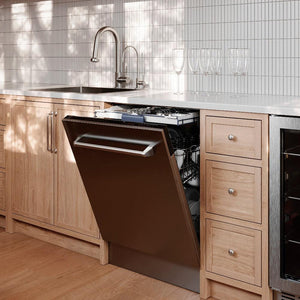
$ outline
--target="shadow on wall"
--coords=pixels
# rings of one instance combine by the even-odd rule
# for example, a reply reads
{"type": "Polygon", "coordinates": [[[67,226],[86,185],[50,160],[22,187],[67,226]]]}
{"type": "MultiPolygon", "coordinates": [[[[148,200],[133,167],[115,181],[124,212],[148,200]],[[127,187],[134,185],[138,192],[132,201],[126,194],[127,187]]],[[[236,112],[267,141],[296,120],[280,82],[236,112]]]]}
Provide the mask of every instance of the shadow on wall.
{"type": "MultiPolygon", "coordinates": [[[[172,48],[184,46],[184,1],[165,1],[161,0],[129,1],[124,0],[98,1],[62,2],[49,0],[45,1],[21,1],[12,0],[5,3],[1,8],[1,20],[0,37],[2,42],[0,46],[0,59],[1,81],[11,82],[59,84],[74,84],[112,86],[114,78],[114,43],[112,38],[108,33],[100,42],[99,51],[100,63],[94,64],[89,62],[94,36],[99,28],[107,25],[116,28],[120,36],[123,48],[127,45],[131,45],[137,48],[142,59],[140,65],[141,71],[145,73],[145,79],[152,87],[160,89],[175,89],[170,78],[175,79],[172,68],[171,55],[172,48]]],[[[133,52],[128,51],[125,58],[128,72],[131,77],[136,78],[136,60],[133,52]]]]}

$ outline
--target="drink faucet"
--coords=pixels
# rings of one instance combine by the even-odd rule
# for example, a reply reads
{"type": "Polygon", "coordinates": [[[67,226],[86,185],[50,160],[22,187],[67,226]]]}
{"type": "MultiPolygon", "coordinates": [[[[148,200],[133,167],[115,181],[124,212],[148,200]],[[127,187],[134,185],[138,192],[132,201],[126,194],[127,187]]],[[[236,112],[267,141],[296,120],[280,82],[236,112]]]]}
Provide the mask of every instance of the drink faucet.
{"type": "MultiPolygon", "coordinates": [[[[133,49],[136,55],[136,63],[137,69],[136,74],[137,72],[136,83],[136,88],[138,89],[140,85],[143,89],[145,87],[145,83],[144,81],[139,79],[139,55],[137,50],[134,46],[128,45],[124,48],[122,55],[122,62],[124,62],[125,58],[125,54],[128,49],[133,49]]],[[[130,82],[130,80],[127,76],[123,77],[125,81],[126,79],[126,83],[130,82]]]]}
{"type": "Polygon", "coordinates": [[[118,79],[120,75],[120,55],[119,57],[120,49],[120,39],[118,34],[116,30],[113,28],[109,26],[105,26],[101,28],[100,28],[96,34],[95,36],[93,50],[93,54],[91,59],[91,63],[92,62],[96,63],[99,62],[98,55],[98,41],[102,34],[106,32],[111,32],[114,38],[115,42],[115,87],[120,87],[121,85],[119,81],[118,83],[118,79]]]}

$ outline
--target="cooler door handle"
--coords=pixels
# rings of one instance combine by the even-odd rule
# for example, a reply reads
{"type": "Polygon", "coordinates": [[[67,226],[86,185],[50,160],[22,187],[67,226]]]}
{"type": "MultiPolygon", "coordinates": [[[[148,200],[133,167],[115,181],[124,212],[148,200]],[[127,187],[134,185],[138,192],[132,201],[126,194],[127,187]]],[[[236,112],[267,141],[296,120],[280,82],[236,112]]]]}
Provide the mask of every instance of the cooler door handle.
{"type": "Polygon", "coordinates": [[[107,151],[126,154],[144,157],[148,157],[153,156],[154,152],[154,147],[161,142],[159,141],[147,141],[141,140],[115,137],[96,135],[87,134],[83,134],[77,138],[74,142],[74,146],[77,147],[87,148],[90,149],[107,151]],[[145,149],[141,151],[142,150],[137,150],[119,147],[103,145],[84,142],[82,141],[85,138],[108,141],[123,143],[138,145],[145,145],[145,149]]]}

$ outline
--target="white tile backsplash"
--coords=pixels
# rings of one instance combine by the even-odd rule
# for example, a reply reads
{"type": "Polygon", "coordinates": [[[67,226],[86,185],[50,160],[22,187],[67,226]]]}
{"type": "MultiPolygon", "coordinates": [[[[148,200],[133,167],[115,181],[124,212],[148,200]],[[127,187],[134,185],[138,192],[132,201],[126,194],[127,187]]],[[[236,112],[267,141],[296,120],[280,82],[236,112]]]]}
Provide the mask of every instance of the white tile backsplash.
{"type": "MultiPolygon", "coordinates": [[[[222,48],[222,72],[218,77],[198,75],[192,77],[186,65],[181,78],[181,88],[187,90],[197,89],[205,91],[215,89],[219,92],[233,92],[284,95],[300,95],[300,0],[138,0],[9,0],[5,0],[0,2],[0,80],[10,82],[65,84],[77,84],[111,86],[114,80],[114,45],[112,37],[108,34],[102,37],[99,48],[100,62],[96,64],[90,63],[94,35],[100,27],[107,25],[115,27],[119,33],[123,47],[128,44],[136,47],[143,58],[140,64],[141,69],[145,69],[145,79],[153,89],[174,89],[177,81],[172,68],[171,49],[177,47],[222,48]],[[228,63],[228,48],[250,48],[250,61],[248,76],[241,78],[236,78],[230,74],[228,63]]],[[[126,57],[130,76],[135,77],[135,57],[131,51],[126,57]]]]}

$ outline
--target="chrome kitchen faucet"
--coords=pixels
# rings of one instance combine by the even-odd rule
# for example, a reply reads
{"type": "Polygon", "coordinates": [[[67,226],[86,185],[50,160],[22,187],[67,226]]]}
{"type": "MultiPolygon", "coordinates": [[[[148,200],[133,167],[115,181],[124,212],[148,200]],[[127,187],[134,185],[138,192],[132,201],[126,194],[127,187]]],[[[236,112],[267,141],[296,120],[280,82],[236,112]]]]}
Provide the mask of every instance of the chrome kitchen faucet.
{"type": "Polygon", "coordinates": [[[93,50],[93,54],[91,59],[91,63],[92,62],[96,63],[99,62],[98,55],[98,41],[102,34],[106,32],[111,32],[114,38],[116,46],[115,51],[115,87],[121,87],[121,83],[118,80],[120,76],[120,39],[118,34],[116,30],[110,26],[106,26],[99,29],[95,36],[93,50]]]}
{"type": "MultiPolygon", "coordinates": [[[[116,30],[113,28],[109,26],[104,26],[98,30],[95,36],[93,48],[93,52],[92,56],[91,61],[95,63],[99,62],[98,55],[98,42],[103,33],[107,32],[111,32],[114,38],[116,46],[115,51],[115,87],[118,88],[124,87],[124,86],[129,84],[131,80],[130,79],[129,77],[124,76],[120,76],[120,39],[118,34],[116,30]]],[[[141,80],[139,80],[139,56],[137,51],[135,47],[131,46],[126,46],[124,50],[122,56],[124,60],[125,51],[126,53],[127,49],[131,48],[135,51],[137,59],[137,70],[136,87],[137,89],[140,85],[143,89],[145,86],[145,82],[141,80]]]]}

